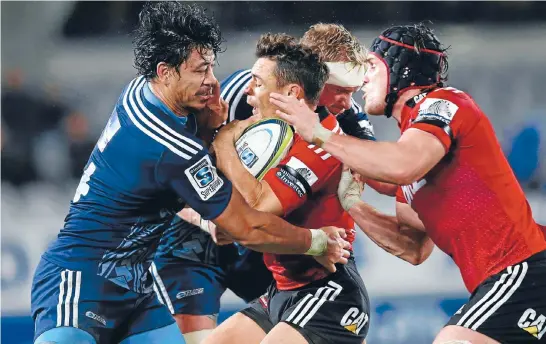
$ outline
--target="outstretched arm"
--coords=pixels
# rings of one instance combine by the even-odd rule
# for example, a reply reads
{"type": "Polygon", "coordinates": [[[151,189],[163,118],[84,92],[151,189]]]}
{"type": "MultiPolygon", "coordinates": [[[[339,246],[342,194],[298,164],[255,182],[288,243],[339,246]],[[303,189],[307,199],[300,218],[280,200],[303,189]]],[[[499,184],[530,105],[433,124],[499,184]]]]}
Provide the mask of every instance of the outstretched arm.
{"type": "Polygon", "coordinates": [[[386,251],[415,265],[419,264],[426,260],[433,250],[434,245],[430,239],[426,234],[424,226],[417,214],[409,205],[399,202],[396,203],[396,216],[387,215],[380,212],[361,200],[361,189],[357,182],[353,178],[349,170],[343,172],[338,191],[338,196],[342,205],[348,212],[365,234],[375,243],[386,251]]]}
{"type": "Polygon", "coordinates": [[[294,98],[272,93],[270,101],[283,110],[276,110],[280,117],[294,126],[296,130],[306,141],[314,143],[347,165],[353,170],[368,178],[393,184],[404,185],[410,184],[422,177],[436,165],[446,153],[446,149],[440,140],[430,133],[417,129],[407,129],[398,142],[377,142],[365,140],[334,134],[321,126],[316,114],[310,110],[303,104],[294,98]]]}

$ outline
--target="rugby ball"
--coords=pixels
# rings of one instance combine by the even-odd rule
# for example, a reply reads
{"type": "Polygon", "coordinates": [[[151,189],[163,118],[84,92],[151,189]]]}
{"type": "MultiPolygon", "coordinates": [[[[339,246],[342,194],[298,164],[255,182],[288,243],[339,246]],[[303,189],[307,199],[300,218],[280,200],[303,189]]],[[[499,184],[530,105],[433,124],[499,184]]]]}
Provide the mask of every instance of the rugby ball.
{"type": "Polygon", "coordinates": [[[294,134],[292,129],[285,121],[275,118],[269,118],[258,121],[247,128],[236,142],[236,150],[241,161],[247,170],[255,177],[260,181],[270,169],[276,166],[286,155],[292,145],[294,134]]]}

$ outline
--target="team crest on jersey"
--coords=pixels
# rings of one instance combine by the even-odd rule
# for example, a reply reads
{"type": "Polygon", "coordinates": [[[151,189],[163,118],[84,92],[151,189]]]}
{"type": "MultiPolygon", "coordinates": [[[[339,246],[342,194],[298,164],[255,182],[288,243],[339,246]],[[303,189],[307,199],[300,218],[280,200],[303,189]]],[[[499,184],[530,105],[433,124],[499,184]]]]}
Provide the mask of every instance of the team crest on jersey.
{"type": "Polygon", "coordinates": [[[446,124],[450,124],[459,107],[455,104],[448,100],[436,98],[427,98],[420,104],[417,117],[414,122],[429,120],[438,120],[446,124]]]}
{"type": "Polygon", "coordinates": [[[538,314],[534,309],[528,308],[521,316],[518,322],[518,327],[527,332],[531,335],[539,340],[543,337],[546,332],[546,316],[542,314],[538,314]]]}
{"type": "Polygon", "coordinates": [[[185,170],[185,174],[201,199],[205,201],[211,198],[223,186],[224,182],[217,174],[216,169],[212,164],[209,156],[204,156],[192,166],[185,170]]]}

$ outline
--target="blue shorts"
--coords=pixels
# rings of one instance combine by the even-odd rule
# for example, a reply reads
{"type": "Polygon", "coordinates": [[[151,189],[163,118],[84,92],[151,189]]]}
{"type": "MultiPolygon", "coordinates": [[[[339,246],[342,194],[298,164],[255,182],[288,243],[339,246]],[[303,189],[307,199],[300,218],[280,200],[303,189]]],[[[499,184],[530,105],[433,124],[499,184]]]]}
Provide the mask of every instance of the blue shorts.
{"type": "Polygon", "coordinates": [[[88,332],[98,344],[107,343],[117,343],[130,336],[160,328],[173,324],[174,320],[166,307],[159,303],[154,293],[146,294],[139,294],[121,287],[97,275],[93,272],[83,271],[76,271],[65,269],[42,258],[36,270],[33,281],[31,293],[31,310],[35,325],[35,339],[47,330],[59,327],[74,327],[88,332]]]}
{"type": "Polygon", "coordinates": [[[201,245],[211,251],[202,256],[210,258],[199,259],[193,254],[187,257],[170,255],[163,255],[155,260],[151,268],[155,283],[154,288],[160,301],[166,305],[172,314],[209,315],[219,314],[221,297],[228,288],[247,303],[263,295],[273,280],[272,273],[264,266],[262,253],[257,252],[246,249],[240,251],[235,245],[217,246],[209,243],[201,245]]]}

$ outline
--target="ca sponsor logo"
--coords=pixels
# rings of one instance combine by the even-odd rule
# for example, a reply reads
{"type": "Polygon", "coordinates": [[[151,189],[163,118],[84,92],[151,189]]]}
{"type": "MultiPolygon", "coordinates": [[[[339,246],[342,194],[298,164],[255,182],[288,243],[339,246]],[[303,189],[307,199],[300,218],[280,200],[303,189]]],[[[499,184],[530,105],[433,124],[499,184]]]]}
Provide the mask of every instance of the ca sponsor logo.
{"type": "Polygon", "coordinates": [[[345,314],[339,324],[349,331],[355,334],[359,334],[359,333],[369,320],[369,316],[365,312],[361,312],[357,307],[351,307],[345,314]]]}
{"type": "Polygon", "coordinates": [[[534,309],[528,308],[521,316],[518,322],[518,326],[523,330],[527,332],[539,340],[543,337],[546,332],[546,316],[542,314],[538,314],[534,309]]]}
{"type": "Polygon", "coordinates": [[[105,326],[106,326],[106,320],[101,316],[94,313],[90,311],[86,311],[85,315],[89,318],[95,320],[105,326]]]}

